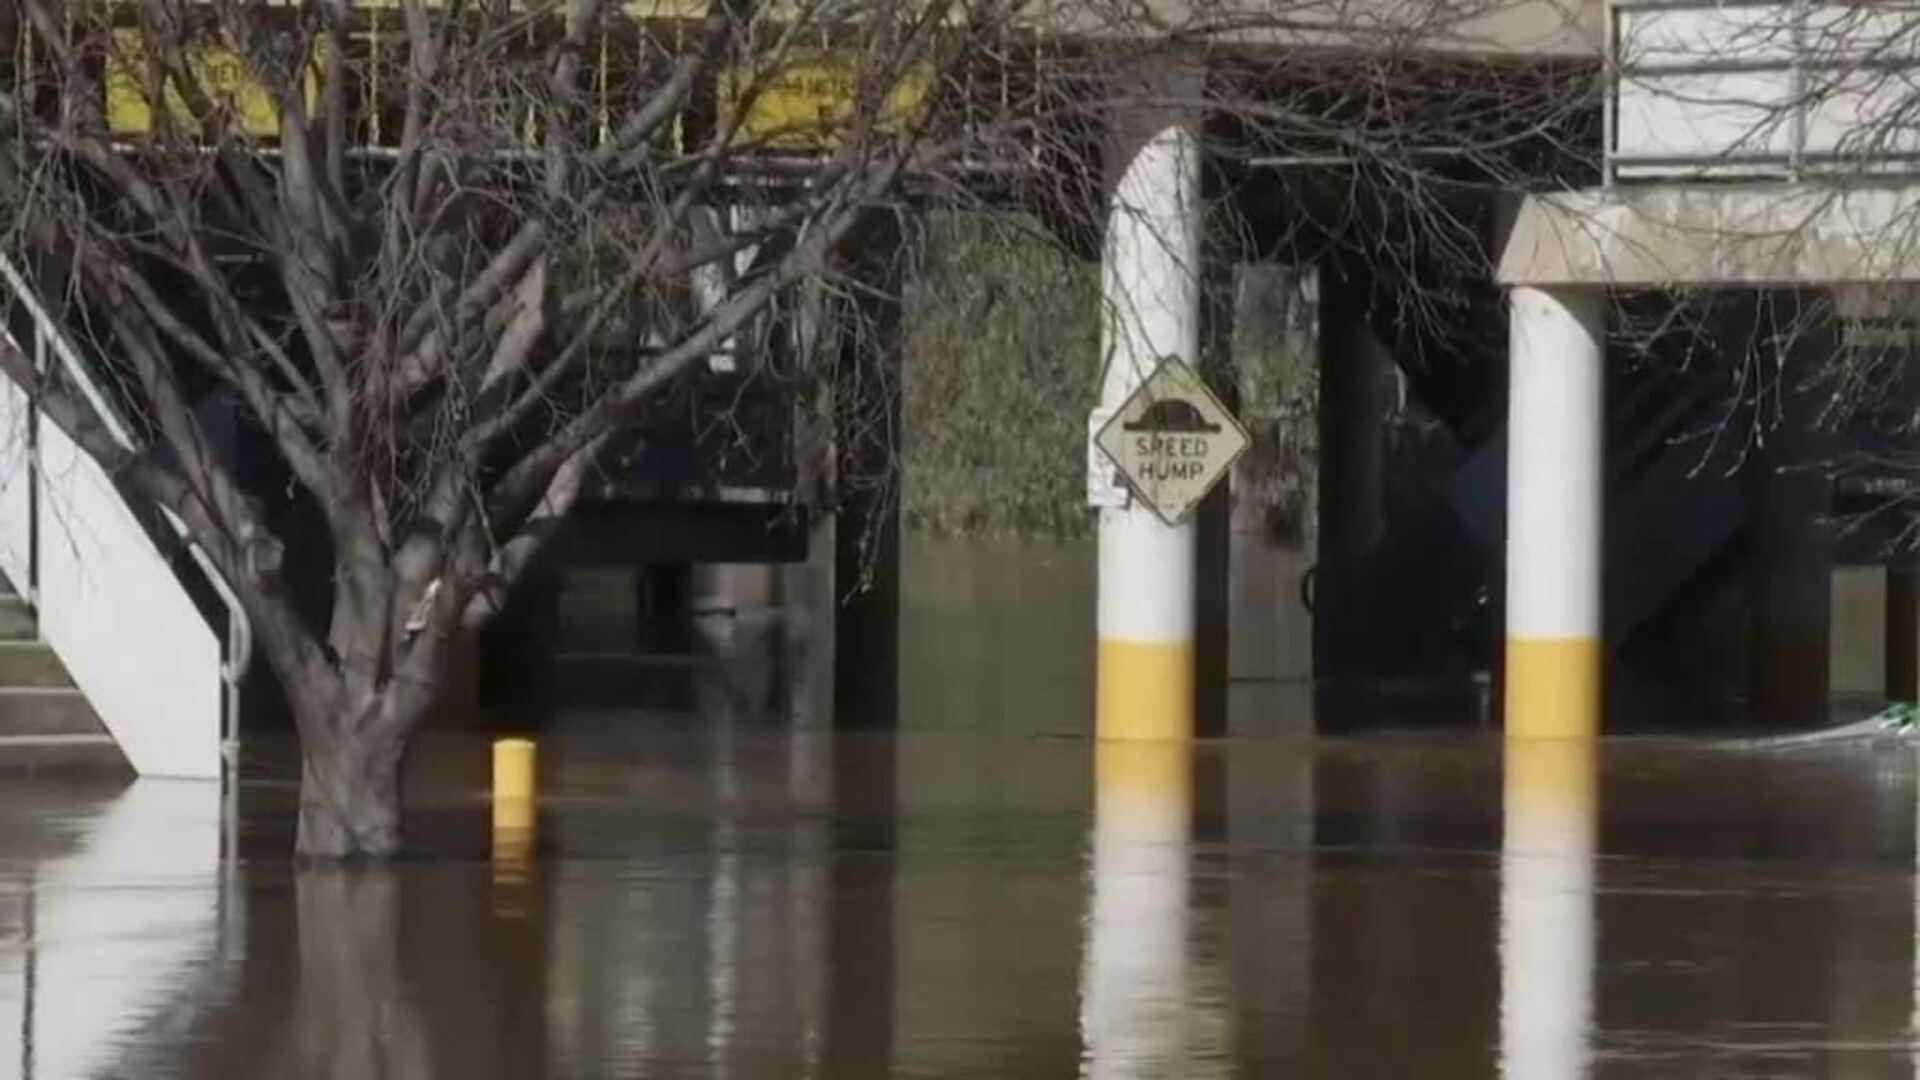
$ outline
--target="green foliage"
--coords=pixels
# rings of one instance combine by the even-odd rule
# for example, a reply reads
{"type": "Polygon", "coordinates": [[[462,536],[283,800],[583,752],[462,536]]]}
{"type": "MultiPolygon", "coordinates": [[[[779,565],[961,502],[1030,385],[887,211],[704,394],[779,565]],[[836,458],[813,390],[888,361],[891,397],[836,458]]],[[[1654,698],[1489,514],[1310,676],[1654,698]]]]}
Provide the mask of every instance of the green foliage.
{"type": "Polygon", "coordinates": [[[928,221],[923,266],[906,298],[904,514],[907,527],[938,534],[1072,536],[1089,532],[1093,523],[1084,495],[1085,423],[1099,386],[1098,269],[1061,248],[1028,219],[980,214],[936,214],[928,221]]]}

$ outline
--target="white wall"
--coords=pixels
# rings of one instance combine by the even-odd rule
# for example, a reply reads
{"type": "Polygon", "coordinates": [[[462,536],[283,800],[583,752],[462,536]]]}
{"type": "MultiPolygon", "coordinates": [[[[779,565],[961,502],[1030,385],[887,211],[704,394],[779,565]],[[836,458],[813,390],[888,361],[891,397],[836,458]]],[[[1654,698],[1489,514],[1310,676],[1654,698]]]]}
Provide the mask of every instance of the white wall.
{"type": "Polygon", "coordinates": [[[219,778],[222,704],[220,643],[102,469],[50,421],[39,426],[42,473],[38,573],[40,634],[56,652],[132,764],[143,777],[219,778]]]}

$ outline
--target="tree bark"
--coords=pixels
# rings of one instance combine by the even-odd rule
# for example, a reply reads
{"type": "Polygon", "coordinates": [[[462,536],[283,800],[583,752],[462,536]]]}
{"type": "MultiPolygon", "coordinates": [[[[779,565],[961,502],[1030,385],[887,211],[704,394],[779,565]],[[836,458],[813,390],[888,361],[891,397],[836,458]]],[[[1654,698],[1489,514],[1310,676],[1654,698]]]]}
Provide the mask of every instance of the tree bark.
{"type": "Polygon", "coordinates": [[[418,719],[392,716],[397,695],[390,690],[373,697],[365,707],[348,716],[308,726],[302,737],[302,771],[296,851],[301,856],[325,858],[369,857],[384,858],[397,854],[401,845],[402,768],[407,744],[418,719]]]}

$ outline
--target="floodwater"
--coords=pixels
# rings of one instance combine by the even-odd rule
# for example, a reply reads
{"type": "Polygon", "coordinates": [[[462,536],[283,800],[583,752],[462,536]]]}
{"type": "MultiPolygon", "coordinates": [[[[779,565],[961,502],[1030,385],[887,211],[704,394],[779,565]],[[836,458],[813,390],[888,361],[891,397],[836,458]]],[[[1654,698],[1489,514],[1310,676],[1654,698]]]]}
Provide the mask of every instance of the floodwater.
{"type": "Polygon", "coordinates": [[[1920,1076],[1920,862],[1915,847],[1917,752],[1905,744],[1759,748],[1676,738],[1614,741],[1599,756],[1550,745],[1514,753],[1480,732],[1317,740],[1303,734],[1290,631],[1270,628],[1265,668],[1237,657],[1235,736],[1192,749],[1097,748],[1077,735],[1084,723],[1083,607],[1013,608],[1082,586],[1075,558],[1028,551],[993,574],[951,560],[914,590],[904,725],[898,734],[843,735],[735,714],[579,716],[540,735],[541,808],[530,829],[489,812],[486,738],[452,733],[425,739],[414,761],[413,858],[387,869],[296,868],[286,857],[293,810],[282,748],[264,745],[231,802],[205,785],[8,777],[0,793],[0,1075],[40,1078],[1051,1077],[1920,1076]]]}

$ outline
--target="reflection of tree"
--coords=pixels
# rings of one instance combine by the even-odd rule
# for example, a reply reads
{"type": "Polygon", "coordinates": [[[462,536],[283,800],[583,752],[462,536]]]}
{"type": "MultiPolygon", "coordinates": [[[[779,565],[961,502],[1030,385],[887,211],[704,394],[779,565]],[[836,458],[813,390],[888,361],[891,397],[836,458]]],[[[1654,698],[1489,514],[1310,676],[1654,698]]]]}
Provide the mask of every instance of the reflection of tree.
{"type": "Polygon", "coordinates": [[[266,1075],[347,1080],[421,1080],[434,1074],[420,1016],[401,975],[399,909],[400,883],[394,870],[383,868],[310,868],[299,871],[295,880],[298,927],[298,993],[277,1066],[266,1075]]]}

